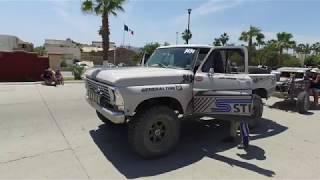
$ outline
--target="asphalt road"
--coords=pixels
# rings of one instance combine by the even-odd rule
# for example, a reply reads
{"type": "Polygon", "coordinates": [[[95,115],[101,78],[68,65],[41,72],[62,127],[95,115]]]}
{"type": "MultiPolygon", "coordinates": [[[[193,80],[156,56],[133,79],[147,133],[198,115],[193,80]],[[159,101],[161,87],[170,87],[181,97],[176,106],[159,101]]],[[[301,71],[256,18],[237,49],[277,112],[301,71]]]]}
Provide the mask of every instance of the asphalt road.
{"type": "Polygon", "coordinates": [[[94,110],[86,103],[84,98],[85,92],[84,85],[80,83],[56,87],[49,87],[38,84],[30,85],[0,85],[0,179],[15,178],[43,178],[110,179],[139,178],[184,179],[244,179],[279,178],[319,179],[320,150],[320,110],[312,110],[305,116],[292,111],[295,104],[283,103],[281,99],[271,98],[266,103],[261,126],[252,132],[251,148],[247,151],[236,149],[236,144],[225,144],[220,141],[228,134],[228,125],[223,123],[215,123],[211,121],[187,121],[183,123],[181,140],[176,150],[168,156],[154,160],[142,160],[131,151],[128,145],[126,127],[109,127],[101,123],[96,116],[94,110]]]}

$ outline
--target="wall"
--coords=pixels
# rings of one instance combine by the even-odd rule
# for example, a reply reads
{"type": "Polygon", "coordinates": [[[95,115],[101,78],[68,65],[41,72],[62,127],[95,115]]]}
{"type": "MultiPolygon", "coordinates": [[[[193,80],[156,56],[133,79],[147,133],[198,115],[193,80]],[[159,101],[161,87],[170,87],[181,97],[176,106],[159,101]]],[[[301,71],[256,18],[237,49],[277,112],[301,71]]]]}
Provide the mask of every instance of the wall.
{"type": "MultiPolygon", "coordinates": [[[[135,55],[137,54],[133,51],[125,48],[117,48],[116,51],[116,64],[123,63],[127,64],[128,65],[132,65],[135,63],[132,61],[134,56],[135,55]]],[[[82,52],[81,55],[81,61],[93,61],[94,64],[102,64],[103,59],[101,50],[100,52],[82,52]]],[[[113,63],[114,61],[114,50],[110,50],[108,56],[108,61],[109,63],[113,63]]]]}
{"type": "Polygon", "coordinates": [[[40,57],[35,53],[30,53],[22,51],[17,51],[15,52],[0,52],[0,82],[10,82],[33,81],[40,81],[41,79],[40,77],[44,70],[48,68],[49,66],[49,61],[48,57],[40,57]]]}
{"type": "Polygon", "coordinates": [[[55,70],[60,68],[61,63],[63,58],[63,55],[57,54],[50,54],[48,55],[49,59],[49,67],[55,70]]]}

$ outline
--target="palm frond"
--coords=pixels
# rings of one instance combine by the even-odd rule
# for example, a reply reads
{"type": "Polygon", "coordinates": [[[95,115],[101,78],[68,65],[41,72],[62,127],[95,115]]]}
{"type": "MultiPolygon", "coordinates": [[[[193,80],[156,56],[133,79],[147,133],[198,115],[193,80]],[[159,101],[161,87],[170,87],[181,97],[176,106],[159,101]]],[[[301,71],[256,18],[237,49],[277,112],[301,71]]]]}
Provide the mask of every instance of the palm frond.
{"type": "Polygon", "coordinates": [[[94,5],[92,1],[93,0],[86,0],[82,3],[81,8],[82,12],[91,13],[93,12],[94,5]]]}

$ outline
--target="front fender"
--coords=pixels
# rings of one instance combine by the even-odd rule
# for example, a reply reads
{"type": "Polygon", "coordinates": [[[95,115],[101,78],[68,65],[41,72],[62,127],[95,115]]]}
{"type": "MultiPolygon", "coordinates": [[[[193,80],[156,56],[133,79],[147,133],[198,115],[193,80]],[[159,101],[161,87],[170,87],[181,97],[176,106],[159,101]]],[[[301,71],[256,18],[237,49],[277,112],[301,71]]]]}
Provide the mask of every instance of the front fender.
{"type": "Polygon", "coordinates": [[[136,86],[124,87],[120,89],[119,90],[123,97],[125,106],[125,115],[128,116],[133,116],[138,105],[144,101],[153,98],[166,97],[170,97],[175,99],[179,101],[182,107],[184,112],[186,112],[186,109],[188,104],[192,99],[192,85],[190,84],[168,84],[166,85],[158,85],[140,86],[136,86]]]}

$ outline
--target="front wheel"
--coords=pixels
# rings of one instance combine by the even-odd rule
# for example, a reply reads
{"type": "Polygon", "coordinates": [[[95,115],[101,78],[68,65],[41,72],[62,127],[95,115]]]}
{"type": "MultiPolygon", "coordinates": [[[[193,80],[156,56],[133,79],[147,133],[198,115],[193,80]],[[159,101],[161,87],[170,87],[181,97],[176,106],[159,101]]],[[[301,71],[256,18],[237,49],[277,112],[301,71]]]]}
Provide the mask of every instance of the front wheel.
{"type": "Polygon", "coordinates": [[[255,94],[254,93],[252,97],[253,101],[252,114],[250,118],[249,123],[248,123],[250,128],[254,128],[257,127],[261,119],[263,112],[263,103],[261,97],[255,94]]]}
{"type": "Polygon", "coordinates": [[[310,102],[309,93],[306,91],[302,91],[304,92],[300,92],[297,97],[297,104],[296,102],[297,109],[299,113],[304,114],[308,112],[310,106],[310,102]]]}
{"type": "Polygon", "coordinates": [[[155,106],[145,110],[144,111],[138,112],[135,118],[129,122],[129,131],[128,136],[129,142],[136,153],[145,158],[152,158],[164,155],[171,151],[177,143],[179,139],[180,133],[180,126],[179,121],[176,115],[173,110],[168,107],[164,106],[155,106]]]}

